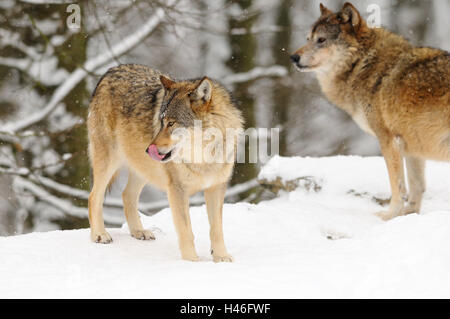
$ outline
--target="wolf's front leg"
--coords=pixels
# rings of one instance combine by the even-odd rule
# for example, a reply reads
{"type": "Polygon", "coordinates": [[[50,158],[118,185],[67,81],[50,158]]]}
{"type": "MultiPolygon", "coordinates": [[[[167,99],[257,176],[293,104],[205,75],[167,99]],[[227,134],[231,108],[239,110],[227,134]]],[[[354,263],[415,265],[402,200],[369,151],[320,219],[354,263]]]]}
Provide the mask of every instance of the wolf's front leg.
{"type": "Polygon", "coordinates": [[[156,238],[150,230],[145,230],[139,217],[138,208],[139,196],[143,188],[146,184],[146,181],[137,174],[130,169],[129,172],[128,182],[122,194],[124,209],[125,214],[128,226],[132,237],[142,240],[153,240],[156,238]]]}
{"type": "Polygon", "coordinates": [[[189,212],[189,196],[180,187],[174,186],[170,186],[167,192],[169,203],[172,213],[173,219],[178,236],[180,250],[183,259],[191,261],[198,261],[198,257],[194,245],[194,236],[192,230],[189,212]]]}
{"type": "Polygon", "coordinates": [[[402,142],[399,137],[397,137],[386,140],[380,139],[380,145],[387,167],[391,186],[392,194],[389,210],[380,212],[375,214],[384,220],[388,220],[403,214],[404,205],[407,200],[407,196],[405,184],[403,161],[403,158],[401,154],[402,142]]]}
{"type": "Polygon", "coordinates": [[[223,205],[226,188],[226,184],[220,184],[207,189],[204,192],[210,228],[211,250],[213,257],[214,262],[232,262],[232,256],[228,254],[225,245],[223,235],[223,228],[222,217],[223,205]]]}

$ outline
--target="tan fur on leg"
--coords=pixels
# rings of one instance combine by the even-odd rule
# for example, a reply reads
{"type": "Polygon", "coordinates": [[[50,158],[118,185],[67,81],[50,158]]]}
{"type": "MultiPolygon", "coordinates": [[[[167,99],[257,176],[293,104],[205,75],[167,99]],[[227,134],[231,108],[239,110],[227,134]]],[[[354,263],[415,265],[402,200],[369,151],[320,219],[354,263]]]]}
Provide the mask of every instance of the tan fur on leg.
{"type": "Polygon", "coordinates": [[[380,144],[382,151],[388,170],[392,194],[389,210],[385,212],[380,212],[376,214],[384,220],[388,220],[402,214],[404,205],[407,199],[407,195],[406,190],[404,174],[403,158],[401,154],[400,144],[398,142],[398,138],[389,138],[387,137],[380,141],[380,144]]]}
{"type": "Polygon", "coordinates": [[[198,257],[194,245],[194,236],[192,230],[189,212],[189,199],[187,194],[181,189],[174,187],[170,187],[167,192],[170,206],[172,213],[173,220],[175,225],[178,236],[179,245],[181,252],[182,258],[186,260],[193,261],[198,261],[198,257]]]}
{"type": "Polygon", "coordinates": [[[409,192],[408,205],[405,209],[404,214],[419,213],[420,211],[423,194],[425,191],[425,160],[420,158],[407,156],[406,159],[406,165],[408,178],[409,192]]]}
{"type": "Polygon", "coordinates": [[[223,204],[224,197],[226,189],[226,184],[221,184],[207,189],[204,191],[209,222],[210,224],[211,251],[212,253],[214,262],[229,262],[233,261],[232,256],[228,254],[225,245],[223,235],[223,224],[222,220],[223,204]]]}
{"type": "Polygon", "coordinates": [[[118,168],[117,158],[113,156],[105,160],[100,158],[97,154],[97,148],[101,148],[104,147],[93,143],[91,146],[91,153],[93,172],[93,180],[94,182],[93,187],[89,196],[88,204],[89,212],[89,219],[91,227],[91,241],[99,243],[110,243],[112,240],[111,236],[106,232],[104,224],[102,209],[103,201],[108,184],[118,168]]]}
{"type": "Polygon", "coordinates": [[[146,184],[146,181],[134,172],[130,170],[129,175],[128,182],[126,187],[122,194],[123,204],[124,202],[124,210],[130,232],[132,236],[138,239],[145,240],[155,239],[153,233],[149,230],[144,230],[142,223],[140,219],[137,207],[138,206],[139,196],[143,188],[146,184]]]}

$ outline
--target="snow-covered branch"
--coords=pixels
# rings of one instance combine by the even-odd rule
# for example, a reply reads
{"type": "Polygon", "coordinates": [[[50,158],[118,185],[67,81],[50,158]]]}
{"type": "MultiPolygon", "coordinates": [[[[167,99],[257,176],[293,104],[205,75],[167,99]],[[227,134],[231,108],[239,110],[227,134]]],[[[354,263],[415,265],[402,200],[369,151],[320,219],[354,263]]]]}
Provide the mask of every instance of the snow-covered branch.
{"type": "MultiPolygon", "coordinates": [[[[40,200],[49,204],[55,207],[67,215],[79,218],[88,218],[88,211],[86,208],[80,207],[74,205],[69,201],[58,198],[54,196],[42,188],[28,180],[21,177],[16,177],[14,180],[13,185],[16,190],[20,190],[29,192],[40,199],[40,200]]],[[[113,225],[121,225],[123,222],[123,218],[104,214],[104,218],[106,223],[113,225]]]]}
{"type": "MultiPolygon", "coordinates": [[[[59,183],[49,178],[33,174],[29,169],[24,167],[16,168],[4,168],[0,167],[0,174],[11,175],[16,175],[15,180],[18,180],[19,185],[32,193],[43,201],[52,205],[69,215],[83,218],[87,217],[87,209],[73,205],[69,201],[61,199],[51,194],[46,190],[37,185],[40,185],[54,192],[66,195],[75,198],[83,200],[88,200],[89,196],[89,192],[81,189],[71,187],[67,185],[59,183]]],[[[224,198],[229,198],[237,195],[255,187],[259,186],[257,179],[253,179],[229,188],[226,193],[224,198]]],[[[144,214],[156,211],[170,206],[166,199],[147,203],[139,203],[138,209],[144,214]]],[[[113,197],[106,197],[104,201],[104,206],[115,208],[123,208],[123,203],[121,198],[113,197]]],[[[191,198],[190,203],[193,205],[200,205],[205,203],[204,198],[200,196],[191,198]]]]}
{"type": "Polygon", "coordinates": [[[24,53],[30,58],[34,60],[36,60],[40,59],[41,55],[36,51],[36,49],[26,45],[20,40],[20,36],[18,33],[14,33],[8,30],[1,28],[0,31],[0,45],[3,47],[7,46],[11,46],[17,49],[18,49],[24,53]]]}
{"type": "Polygon", "coordinates": [[[20,139],[13,133],[12,132],[0,131],[0,140],[9,143],[19,143],[20,139]]]}
{"type": "Polygon", "coordinates": [[[278,26],[274,25],[273,26],[259,27],[253,27],[249,30],[245,28],[234,28],[229,31],[230,35],[241,35],[254,34],[269,33],[280,32],[284,29],[278,26]]]}
{"type": "Polygon", "coordinates": [[[4,168],[0,167],[0,174],[10,175],[25,176],[29,175],[30,171],[26,168],[17,168],[19,169],[11,168],[4,168]]]}
{"type": "MultiPolygon", "coordinates": [[[[88,211],[86,208],[73,205],[70,201],[59,198],[51,194],[36,184],[24,178],[18,176],[14,180],[13,186],[17,189],[27,191],[37,197],[42,201],[47,203],[55,207],[67,215],[82,218],[88,218],[88,211]]],[[[80,198],[87,199],[88,193],[84,191],[71,188],[65,185],[59,184],[49,179],[44,178],[34,179],[41,181],[46,180],[42,184],[46,186],[59,187],[58,191],[61,192],[72,191],[72,196],[80,198]]],[[[225,198],[233,196],[246,191],[259,185],[255,178],[247,182],[235,186],[228,189],[225,198]]],[[[141,203],[139,206],[139,211],[145,214],[150,212],[168,207],[169,205],[165,199],[150,203],[141,203]]],[[[112,225],[121,225],[123,222],[123,218],[116,216],[112,216],[108,214],[104,214],[105,222],[112,225]]],[[[122,208],[123,206],[121,199],[115,198],[106,198],[104,205],[111,207],[122,208]]],[[[204,203],[204,199],[201,197],[195,197],[190,200],[191,205],[200,205],[204,203]]]]}
{"type": "Polygon", "coordinates": [[[0,65],[2,65],[13,68],[16,68],[22,71],[25,71],[27,68],[31,63],[32,62],[28,59],[21,59],[5,57],[0,57],[0,65]]]}
{"type": "Polygon", "coordinates": [[[48,104],[40,111],[35,113],[24,119],[6,124],[2,130],[13,133],[24,129],[46,118],[59,104],[64,98],[77,84],[83,80],[88,73],[94,71],[108,63],[114,58],[122,55],[141,43],[162,21],[165,15],[165,11],[159,7],[155,12],[146,22],[143,26],[134,33],[130,35],[104,53],[89,59],[82,68],[78,68],[71,74],[66,79],[54,92],[48,104]]]}
{"type": "Polygon", "coordinates": [[[222,81],[223,83],[228,85],[231,84],[240,83],[250,81],[258,78],[265,77],[282,77],[288,75],[288,71],[284,66],[274,65],[276,66],[264,67],[256,67],[251,70],[247,72],[232,74],[225,77],[222,81]]]}
{"type": "Polygon", "coordinates": [[[11,68],[15,68],[27,74],[35,81],[43,84],[48,86],[55,85],[62,82],[67,76],[67,71],[64,69],[58,69],[57,65],[58,61],[56,57],[52,57],[37,61],[32,60],[27,58],[20,59],[5,57],[0,57],[0,65],[4,65],[11,68]]]}
{"type": "MultiPolygon", "coordinates": [[[[89,192],[58,183],[51,179],[45,177],[29,175],[29,179],[46,187],[56,192],[84,200],[88,200],[89,196],[89,192]]],[[[259,185],[256,179],[251,180],[241,184],[235,185],[227,190],[225,198],[229,198],[235,196],[259,185]]],[[[169,206],[168,200],[160,200],[148,203],[139,203],[139,211],[146,213],[161,209],[169,206]]],[[[104,201],[105,206],[117,208],[123,208],[122,198],[106,197],[104,201]]],[[[204,198],[199,196],[191,198],[190,203],[194,205],[200,205],[204,203],[204,198]]]]}

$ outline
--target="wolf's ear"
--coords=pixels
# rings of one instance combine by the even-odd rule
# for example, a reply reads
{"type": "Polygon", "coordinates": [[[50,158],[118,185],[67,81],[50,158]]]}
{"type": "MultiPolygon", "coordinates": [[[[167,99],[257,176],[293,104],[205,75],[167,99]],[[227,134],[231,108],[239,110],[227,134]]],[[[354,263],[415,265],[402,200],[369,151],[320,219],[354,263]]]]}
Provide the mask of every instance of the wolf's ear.
{"type": "Polygon", "coordinates": [[[213,85],[210,79],[203,77],[195,89],[191,92],[189,96],[191,101],[191,106],[194,111],[199,112],[205,112],[209,110],[212,93],[213,85]]]}
{"type": "Polygon", "coordinates": [[[175,82],[163,75],[161,75],[160,78],[160,80],[163,86],[166,90],[170,89],[176,82],[175,82]]]}
{"type": "Polygon", "coordinates": [[[199,101],[201,100],[205,103],[209,102],[211,98],[212,90],[212,84],[211,82],[207,77],[203,77],[199,84],[191,94],[190,96],[192,101],[199,101]]]}
{"type": "Polygon", "coordinates": [[[347,23],[349,20],[356,31],[358,31],[361,25],[362,21],[362,19],[359,12],[358,11],[351,3],[347,2],[343,5],[343,6],[341,10],[341,16],[342,22],[347,23]]]}
{"type": "Polygon", "coordinates": [[[332,13],[332,11],[327,8],[321,3],[320,4],[320,8],[321,16],[324,16],[332,13]]]}

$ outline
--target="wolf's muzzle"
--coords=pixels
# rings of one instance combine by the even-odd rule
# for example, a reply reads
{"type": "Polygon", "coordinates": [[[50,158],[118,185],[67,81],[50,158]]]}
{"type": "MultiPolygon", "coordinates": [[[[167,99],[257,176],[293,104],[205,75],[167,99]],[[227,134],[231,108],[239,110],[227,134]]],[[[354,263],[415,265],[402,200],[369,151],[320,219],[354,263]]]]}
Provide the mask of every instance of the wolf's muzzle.
{"type": "Polygon", "coordinates": [[[298,64],[300,60],[300,56],[298,54],[294,54],[290,56],[291,61],[296,64],[298,64]]]}

